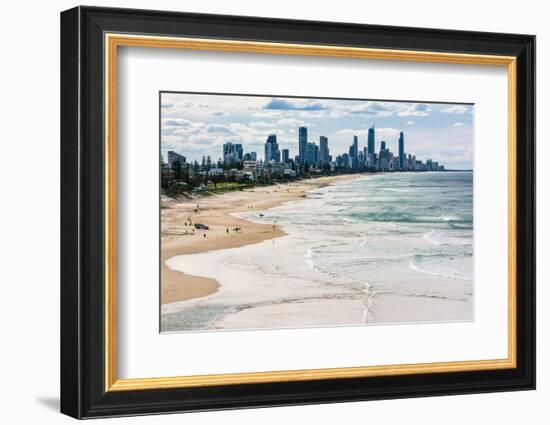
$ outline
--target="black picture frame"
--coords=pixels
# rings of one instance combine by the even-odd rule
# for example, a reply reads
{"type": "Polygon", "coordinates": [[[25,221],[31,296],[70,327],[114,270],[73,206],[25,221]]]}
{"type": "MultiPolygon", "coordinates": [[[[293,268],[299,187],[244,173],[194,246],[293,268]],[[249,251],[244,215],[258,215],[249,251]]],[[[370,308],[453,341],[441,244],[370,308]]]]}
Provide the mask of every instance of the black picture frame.
{"type": "Polygon", "coordinates": [[[535,36],[529,35],[442,30],[279,19],[88,7],[78,7],[61,12],[61,412],[76,418],[82,418],[322,403],[535,389],[535,36]],[[105,392],[104,291],[104,156],[104,37],[105,32],[129,33],[322,45],[512,56],[517,58],[517,354],[517,367],[512,369],[286,382],[115,392],[105,392]]]}

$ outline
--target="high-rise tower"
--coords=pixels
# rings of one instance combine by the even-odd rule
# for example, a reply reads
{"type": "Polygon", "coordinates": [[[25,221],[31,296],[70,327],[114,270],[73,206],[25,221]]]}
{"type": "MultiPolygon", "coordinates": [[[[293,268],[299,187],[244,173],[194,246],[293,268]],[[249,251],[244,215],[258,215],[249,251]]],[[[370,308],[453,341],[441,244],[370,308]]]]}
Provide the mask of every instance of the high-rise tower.
{"type": "Polygon", "coordinates": [[[368,154],[374,154],[375,152],[375,129],[374,124],[368,131],[368,144],[367,148],[368,150],[368,154]]]}
{"type": "Polygon", "coordinates": [[[282,149],[282,161],[284,164],[288,164],[289,162],[289,149],[282,149]]]}
{"type": "Polygon", "coordinates": [[[355,135],[353,137],[353,142],[351,156],[354,156],[352,157],[357,158],[359,153],[358,144],[358,137],[359,136],[355,135]]]}
{"type": "Polygon", "coordinates": [[[329,159],[328,138],[324,136],[320,136],[319,141],[320,145],[319,148],[319,162],[321,165],[326,164],[330,162],[329,159]]]}
{"type": "Polygon", "coordinates": [[[265,152],[264,161],[267,162],[271,160],[278,162],[280,162],[280,153],[279,148],[275,134],[269,135],[265,144],[265,152]]]}
{"type": "Polygon", "coordinates": [[[300,164],[304,164],[306,159],[306,151],[308,142],[307,141],[307,128],[305,127],[299,127],[299,160],[300,164]]]}
{"type": "Polygon", "coordinates": [[[405,153],[404,155],[404,133],[402,132],[400,132],[399,143],[399,166],[402,171],[405,167],[404,166],[405,153]]]}

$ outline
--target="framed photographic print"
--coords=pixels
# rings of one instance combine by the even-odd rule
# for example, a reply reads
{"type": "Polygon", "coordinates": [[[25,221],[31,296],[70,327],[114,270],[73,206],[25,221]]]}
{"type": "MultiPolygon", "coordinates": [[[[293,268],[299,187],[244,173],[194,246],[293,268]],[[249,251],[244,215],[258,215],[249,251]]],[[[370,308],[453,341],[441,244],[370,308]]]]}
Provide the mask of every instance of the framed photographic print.
{"type": "Polygon", "coordinates": [[[535,267],[534,36],[121,9],[78,7],[61,13],[61,162],[62,166],[61,411],[80,418],[531,389],[535,387],[535,267]]]}

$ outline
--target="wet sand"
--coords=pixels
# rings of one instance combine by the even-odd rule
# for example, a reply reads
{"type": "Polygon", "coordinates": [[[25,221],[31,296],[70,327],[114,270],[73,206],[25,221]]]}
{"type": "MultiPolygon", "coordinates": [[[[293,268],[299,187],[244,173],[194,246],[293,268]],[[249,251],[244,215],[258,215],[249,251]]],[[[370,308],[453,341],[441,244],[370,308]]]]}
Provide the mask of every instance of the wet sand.
{"type": "Polygon", "coordinates": [[[165,304],[208,296],[216,291],[219,285],[216,280],[199,276],[188,275],[169,268],[165,261],[174,256],[243,246],[258,243],[264,240],[279,237],[285,234],[279,226],[254,223],[234,217],[230,214],[239,212],[266,210],[286,202],[299,199],[306,196],[307,191],[338,181],[351,179],[361,175],[338,175],[263,187],[212,195],[184,201],[177,201],[166,198],[162,198],[161,243],[161,304],[165,304]],[[209,230],[194,229],[196,222],[209,226],[209,230]]]}

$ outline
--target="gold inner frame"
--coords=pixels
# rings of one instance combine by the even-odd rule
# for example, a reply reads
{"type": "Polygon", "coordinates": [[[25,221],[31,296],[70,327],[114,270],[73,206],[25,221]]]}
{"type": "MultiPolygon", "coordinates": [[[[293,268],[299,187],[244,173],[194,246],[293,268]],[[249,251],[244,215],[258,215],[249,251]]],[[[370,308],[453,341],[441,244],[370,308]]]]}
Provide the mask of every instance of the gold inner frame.
{"type": "Polygon", "coordinates": [[[105,33],[105,41],[105,179],[105,370],[105,391],[121,391],[261,383],[363,377],[490,370],[516,368],[516,254],[517,250],[516,207],[517,198],[516,189],[516,58],[512,56],[501,56],[349,47],[297,44],[152,36],[105,33]],[[118,379],[116,369],[117,357],[116,292],[116,207],[116,182],[117,52],[119,46],[181,49],[269,54],[315,56],[401,61],[503,66],[507,68],[508,76],[508,357],[504,359],[463,361],[333,368],[239,373],[129,379],[118,379]]]}

